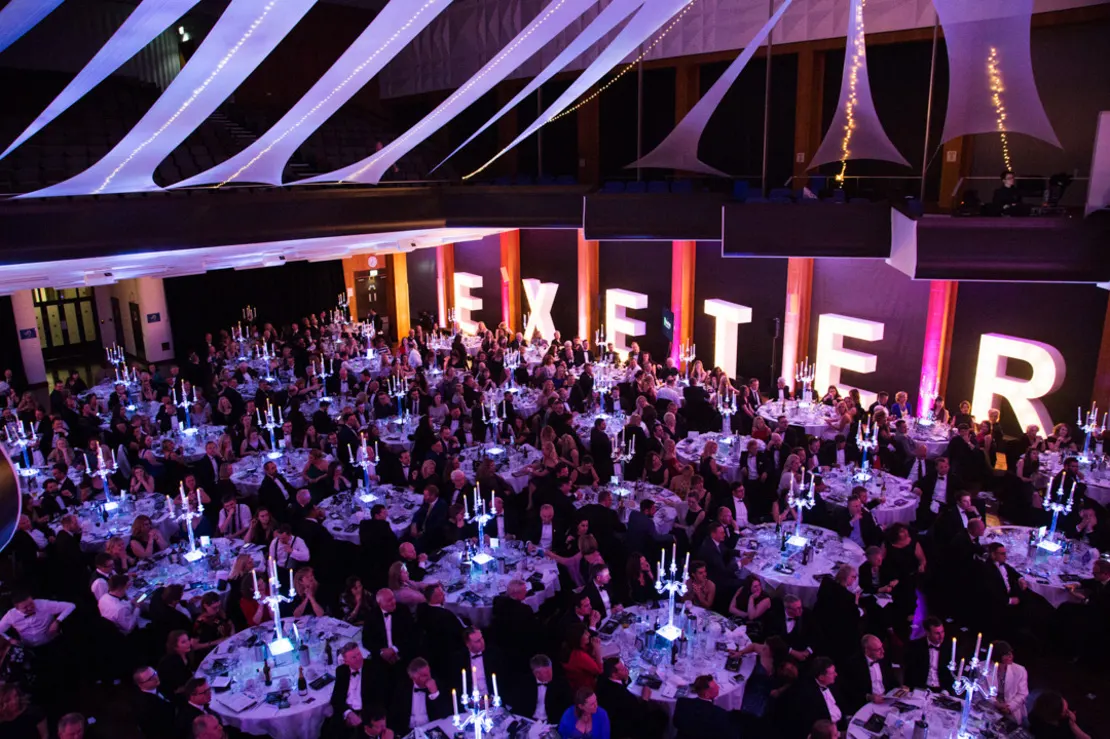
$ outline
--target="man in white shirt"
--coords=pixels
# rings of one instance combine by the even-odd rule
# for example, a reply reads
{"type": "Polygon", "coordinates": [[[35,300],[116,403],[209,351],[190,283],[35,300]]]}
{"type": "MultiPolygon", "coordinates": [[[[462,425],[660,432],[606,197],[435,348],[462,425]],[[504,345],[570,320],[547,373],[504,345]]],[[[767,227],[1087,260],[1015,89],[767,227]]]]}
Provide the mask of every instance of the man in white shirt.
{"type": "Polygon", "coordinates": [[[411,683],[411,691],[400,691],[398,698],[399,709],[408,697],[407,715],[398,715],[394,728],[401,734],[406,734],[411,730],[446,717],[450,714],[450,702],[446,693],[440,691],[427,661],[422,658],[415,658],[408,666],[407,673],[411,683]]]}
{"type": "Polygon", "coordinates": [[[926,462],[927,448],[921,444],[917,444],[914,450],[914,457],[910,472],[907,478],[911,486],[915,485],[923,479],[928,473],[926,462]]]}
{"type": "Polygon", "coordinates": [[[732,484],[731,493],[732,493],[734,513],[733,519],[738,529],[742,530],[750,527],[748,512],[745,501],[746,491],[743,482],[737,481],[732,484]]]}
{"type": "Polygon", "coordinates": [[[410,368],[416,369],[422,367],[422,361],[417,344],[414,342],[409,345],[409,349],[407,357],[408,364],[410,368]]]}
{"type": "Polygon", "coordinates": [[[25,646],[38,647],[51,643],[60,633],[60,625],[75,609],[76,605],[66,602],[32,598],[28,592],[13,592],[12,602],[13,606],[0,620],[0,635],[14,629],[25,646]]]}
{"type": "Polygon", "coordinates": [[[126,597],[130,579],[127,575],[118,574],[109,579],[108,592],[98,600],[98,607],[101,614],[104,618],[114,623],[121,633],[126,635],[133,632],[139,620],[139,610],[136,604],[126,597]]]}
{"type": "Polygon", "coordinates": [[[111,555],[103,552],[97,554],[94,560],[94,564],[95,568],[91,578],[90,588],[95,600],[98,602],[108,591],[109,583],[110,578],[115,574],[115,562],[111,555]]]}
{"type": "Polygon", "coordinates": [[[282,524],[278,528],[269,548],[269,556],[276,560],[279,569],[285,569],[290,568],[295,569],[308,564],[310,559],[310,552],[302,538],[293,535],[292,528],[289,524],[282,524]]]}
{"type": "Polygon", "coordinates": [[[222,506],[219,513],[218,526],[221,535],[228,538],[243,538],[249,530],[252,518],[249,506],[238,502],[233,493],[226,493],[222,499],[222,506]]]}
{"type": "Polygon", "coordinates": [[[657,397],[680,405],[682,401],[682,394],[676,386],[676,377],[673,375],[667,377],[664,385],[657,390],[657,397]]]}
{"type": "Polygon", "coordinates": [[[998,665],[995,682],[997,689],[997,696],[995,700],[995,707],[1019,724],[1023,723],[1026,713],[1026,701],[1029,694],[1027,669],[1015,663],[1013,650],[1009,643],[999,640],[994,643],[994,656],[998,665]]]}
{"type": "Polygon", "coordinates": [[[552,547],[554,536],[554,518],[555,512],[553,506],[549,504],[545,504],[541,506],[538,536],[530,543],[545,551],[550,551],[552,547]]]}
{"type": "Polygon", "coordinates": [[[370,692],[370,681],[366,681],[367,690],[363,690],[364,666],[365,659],[359,645],[352,640],[339,648],[339,664],[336,669],[336,678],[330,702],[334,716],[341,716],[346,727],[359,727],[362,723],[361,712],[364,706],[364,696],[370,692]]]}

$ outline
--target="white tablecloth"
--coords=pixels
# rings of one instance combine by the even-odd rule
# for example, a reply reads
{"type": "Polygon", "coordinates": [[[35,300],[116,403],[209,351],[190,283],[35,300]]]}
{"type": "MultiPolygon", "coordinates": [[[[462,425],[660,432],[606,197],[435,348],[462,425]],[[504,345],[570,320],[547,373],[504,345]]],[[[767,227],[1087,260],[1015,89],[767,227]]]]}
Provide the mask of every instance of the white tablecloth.
{"type": "Polygon", "coordinates": [[[239,598],[239,592],[233,594],[226,590],[218,590],[220,580],[226,581],[235,559],[240,553],[251,554],[256,568],[262,569],[264,565],[264,551],[260,545],[244,545],[242,541],[223,538],[211,539],[208,547],[202,548],[206,555],[203,559],[191,563],[184,560],[175,551],[172,557],[169,551],[159,553],[150,559],[141,561],[131,570],[132,582],[127,596],[134,598],[144,596],[144,605],[149,604],[149,595],[158,588],[173,584],[182,585],[185,589],[183,600],[195,611],[199,613],[199,603],[190,603],[210,591],[218,591],[225,608],[229,597],[239,598]],[[208,555],[218,551],[220,556],[220,566],[213,570],[208,555]]]}
{"type": "MultiPolygon", "coordinates": [[[[220,436],[226,433],[226,427],[206,424],[196,428],[196,433],[191,434],[170,432],[155,438],[152,445],[152,449],[156,458],[165,461],[161,452],[163,440],[172,440],[176,449],[180,451],[181,458],[187,464],[192,464],[204,457],[206,444],[209,441],[218,442],[220,436]]],[[[269,443],[269,432],[262,431],[263,438],[269,443]]]]}
{"type": "Polygon", "coordinates": [[[459,456],[460,468],[472,484],[476,478],[475,464],[487,457],[494,461],[497,473],[519,494],[526,488],[530,478],[530,474],[518,474],[524,467],[536,463],[541,457],[540,452],[530,445],[524,445],[519,448],[494,444],[488,444],[463,449],[459,456]]]}
{"type": "MultiPolygon", "coordinates": [[[[171,518],[163,496],[158,494],[149,494],[136,501],[133,496],[128,496],[128,504],[110,513],[108,521],[104,522],[99,507],[102,502],[84,504],[75,510],[82,529],[81,544],[82,551],[93,552],[103,551],[110,537],[120,537],[126,545],[130,538],[132,524],[139,515],[149,515],[153,525],[167,541],[180,530],[179,522],[171,518]]],[[[60,518],[56,518],[49,523],[56,532],[61,530],[60,518]]]]}
{"type": "Polygon", "coordinates": [[[951,429],[948,425],[935,424],[931,426],[920,426],[915,423],[908,426],[908,434],[915,443],[926,446],[926,455],[928,459],[933,459],[944,454],[951,436],[951,429]]]}
{"type": "MultiPolygon", "coordinates": [[[[256,496],[265,475],[264,466],[269,459],[264,454],[252,454],[242,459],[234,464],[231,479],[243,496],[256,496]]],[[[294,449],[275,461],[278,466],[278,471],[294,489],[293,494],[308,484],[301,472],[308,460],[308,450],[294,449]]]]}
{"type": "MultiPolygon", "coordinates": [[[[518,721],[529,725],[528,739],[541,739],[554,729],[552,725],[533,722],[529,719],[514,715],[501,709],[493,711],[494,728],[490,733],[483,732],[483,736],[492,739],[506,739],[508,729],[514,722],[518,721]]],[[[452,717],[432,722],[421,728],[426,732],[436,728],[448,737],[454,737],[457,731],[452,722],[452,717]]],[[[399,737],[396,739],[415,739],[417,735],[415,730],[404,737],[399,737]]],[[[550,718],[557,724],[561,717],[550,718]]],[[[468,729],[467,736],[473,736],[473,731],[468,729]]]]}
{"type": "Polygon", "coordinates": [[[800,408],[797,401],[787,401],[783,403],[772,401],[759,406],[757,413],[762,417],[773,427],[780,415],[786,415],[789,425],[803,427],[807,434],[820,437],[829,427],[825,420],[836,419],[835,408],[818,403],[807,408],[800,408]]]}
{"type": "MultiPolygon", "coordinates": [[[[690,685],[697,676],[712,673],[721,690],[714,703],[727,710],[740,710],[742,703],[746,682],[754,670],[757,657],[753,654],[742,659],[739,673],[728,672],[725,668],[727,653],[716,648],[718,642],[739,650],[750,643],[744,626],[737,626],[715,613],[696,607],[691,608],[697,619],[697,632],[688,642],[690,655],[679,657],[676,665],[671,666],[669,648],[657,666],[646,661],[636,647],[637,639],[647,639],[644,635],[657,619],[662,623],[668,622],[667,606],[665,602],[658,610],[639,605],[625,611],[640,618],[640,622],[616,629],[611,636],[602,638],[602,658],[619,655],[629,668],[631,678],[628,689],[638,695],[642,692],[643,685],[637,684],[641,675],[658,677],[664,685],[652,691],[651,700],[661,705],[672,717],[677,699],[675,692],[677,688],[690,685]],[[744,679],[737,682],[732,679],[735,674],[743,675],[744,679]]],[[[676,626],[685,620],[676,613],[676,626]]],[[[610,619],[621,621],[623,616],[617,614],[610,619]]],[[[676,604],[676,612],[682,605],[676,604]]]]}
{"type": "MultiPolygon", "coordinates": [[[[300,739],[319,736],[323,725],[331,710],[329,702],[334,684],[330,683],[319,690],[310,689],[307,697],[298,696],[296,688],[298,663],[294,657],[291,662],[272,667],[273,684],[267,689],[258,674],[262,666],[258,648],[246,647],[246,643],[252,636],[268,641],[274,634],[272,624],[265,624],[237,634],[208,655],[197,670],[197,674],[207,677],[210,682],[219,675],[226,675],[232,679],[230,689],[223,691],[214,691],[210,708],[225,724],[250,734],[269,735],[275,739],[300,739]],[[243,694],[258,704],[236,712],[221,700],[243,694]],[[289,707],[280,709],[264,701],[266,693],[288,690],[289,707]]],[[[334,676],[335,666],[325,665],[323,636],[334,637],[333,651],[348,640],[361,644],[361,629],[332,618],[297,618],[296,623],[302,638],[309,643],[311,664],[304,665],[306,679],[311,682],[326,672],[334,676]]],[[[286,635],[291,637],[293,620],[284,620],[286,635]]]]}
{"type": "MultiPolygon", "coordinates": [[[[718,431],[700,434],[692,433],[676,445],[676,455],[680,461],[697,467],[706,443],[713,440],[719,444],[715,458],[719,466],[722,478],[730,482],[734,482],[740,479],[739,461],[741,453],[746,450],[751,437],[738,435],[723,437],[718,431]]],[[[759,440],[759,449],[764,450],[765,444],[759,440]]]]}
{"type": "Polygon", "coordinates": [[[396,535],[401,536],[408,527],[414,514],[423,501],[422,496],[402,488],[391,486],[376,486],[367,493],[361,495],[344,493],[334,495],[321,502],[319,506],[326,514],[326,526],[335,539],[359,544],[358,524],[369,516],[374,505],[383,504],[387,506],[387,514],[391,527],[396,535]]]}
{"type": "MultiPolygon", "coordinates": [[[[1035,548],[1033,557],[1029,556],[1029,539],[1032,528],[1020,526],[989,527],[980,542],[985,546],[994,541],[1005,543],[1007,552],[1007,562],[1022,574],[1030,589],[1042,596],[1055,608],[1066,602],[1074,602],[1065,589],[1065,583],[1092,577],[1092,563],[1099,558],[1099,551],[1080,541],[1072,541],[1073,550],[1066,561],[1062,552],[1050,555],[1044,548],[1035,548]]],[[[1056,538],[1058,543],[1063,543],[1062,538],[1056,538]]]]}
{"type": "MultiPolygon", "coordinates": [[[[1090,464],[1081,464],[1082,482],[1087,485],[1087,497],[1103,506],[1110,506],[1110,469],[1092,469],[1090,464]]],[[[1060,471],[1062,464],[1059,453],[1041,453],[1040,460],[1040,470],[1051,478],[1060,471]]],[[[1067,457],[1079,455],[1070,453],[1067,457]]]]}
{"type": "MultiPolygon", "coordinates": [[[[801,533],[817,547],[807,566],[802,564],[802,548],[788,546],[789,565],[794,571],[790,573],[780,571],[775,568],[781,562],[781,534],[775,534],[775,524],[764,524],[753,528],[750,535],[742,537],[736,547],[737,553],[756,552],[756,557],[747,568],[763,582],[764,588],[779,596],[790,594],[797,595],[808,609],[815,605],[822,574],[834,575],[840,564],[849,564],[856,568],[863,563],[865,557],[861,548],[849,539],[841,537],[832,531],[803,523],[801,533]]],[[[789,538],[794,532],[794,522],[785,522],[782,528],[789,538]]]]}
{"type": "Polygon", "coordinates": [[[865,483],[854,480],[851,474],[846,470],[834,469],[823,473],[822,481],[831,488],[821,493],[822,498],[828,503],[839,508],[845,507],[847,499],[854,487],[861,485],[867,488],[871,500],[880,500],[884,495],[886,500],[870,510],[877,524],[885,527],[897,523],[909,524],[915,519],[918,499],[912,492],[912,485],[906,480],[897,476],[873,472],[870,480],[865,483]]]}
{"type": "MultiPolygon", "coordinates": [[[[880,732],[894,739],[912,739],[915,721],[924,718],[929,727],[928,735],[932,737],[955,737],[961,714],[956,710],[947,710],[936,703],[936,697],[926,691],[915,690],[900,698],[893,697],[888,689],[888,699],[882,704],[866,703],[852,718],[846,735],[851,739],[873,739],[880,734],[872,734],[856,723],[865,723],[874,713],[886,717],[885,729],[880,732]],[[913,706],[915,710],[900,712],[892,706],[897,702],[913,706]]],[[[983,728],[992,727],[1000,719],[1000,714],[991,709],[985,709],[983,702],[975,702],[970,715],[969,729],[972,736],[979,736],[983,728]]],[[[996,731],[996,735],[1001,736],[1006,734],[996,731]]]]}
{"type": "MultiPolygon", "coordinates": [[[[684,523],[688,507],[685,501],[681,499],[673,492],[663,487],[644,482],[622,483],[616,485],[608,484],[598,489],[609,489],[613,494],[611,507],[617,510],[622,522],[626,524],[631,510],[638,510],[639,502],[645,499],[654,500],[658,505],[654,520],[657,530],[662,534],[670,533],[677,520],[679,524],[684,523]]],[[[598,492],[591,488],[582,488],[575,502],[576,509],[597,502],[598,492]]]]}
{"type": "Polygon", "coordinates": [[[462,548],[458,543],[446,548],[442,558],[426,567],[425,582],[436,580],[444,585],[446,595],[445,608],[465,618],[478,627],[488,627],[492,621],[492,601],[495,596],[504,594],[510,579],[527,580],[536,575],[537,586],[524,601],[534,610],[559,590],[557,564],[551,559],[527,555],[522,549],[506,546],[491,551],[497,561],[487,566],[488,574],[477,575],[470,566],[463,574],[459,565],[462,548]],[[498,574],[499,562],[503,562],[504,574],[498,574]]]}

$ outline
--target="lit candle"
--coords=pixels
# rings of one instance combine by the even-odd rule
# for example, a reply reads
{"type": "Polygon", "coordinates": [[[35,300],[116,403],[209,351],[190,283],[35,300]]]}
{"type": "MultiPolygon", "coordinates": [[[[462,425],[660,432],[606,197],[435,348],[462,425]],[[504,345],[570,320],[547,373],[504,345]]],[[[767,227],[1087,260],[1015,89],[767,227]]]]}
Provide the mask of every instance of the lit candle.
{"type": "Polygon", "coordinates": [[[464,667],[462,670],[462,690],[464,698],[464,706],[466,701],[466,695],[468,694],[467,687],[467,679],[466,670],[464,667]]]}
{"type": "Polygon", "coordinates": [[[252,566],[252,574],[254,589],[256,595],[260,595],[257,576],[257,571],[252,566]]]}
{"type": "Polygon", "coordinates": [[[470,518],[468,508],[467,497],[462,495],[464,506],[464,518],[470,518]]]}
{"type": "Polygon", "coordinates": [[[981,631],[977,637],[974,653],[974,657],[977,659],[980,652],[981,642],[982,636],[981,631]]]}
{"type": "Polygon", "coordinates": [[[493,692],[495,699],[499,698],[498,684],[497,683],[496,673],[493,673],[492,676],[493,692]]]}
{"type": "Polygon", "coordinates": [[[475,696],[479,696],[479,687],[477,681],[477,677],[476,666],[472,666],[471,671],[472,669],[472,682],[473,692],[475,696]]]}
{"type": "Polygon", "coordinates": [[[952,643],[951,658],[950,663],[955,664],[957,644],[956,636],[952,638],[952,643]]]}
{"type": "Polygon", "coordinates": [[[458,716],[458,710],[457,693],[456,689],[452,689],[453,713],[454,716],[458,716]]]}
{"type": "Polygon", "coordinates": [[[689,564],[690,560],[690,555],[689,550],[686,555],[685,563],[684,568],[684,575],[688,575],[689,564]]]}
{"type": "Polygon", "coordinates": [[[295,592],[293,581],[293,568],[289,566],[289,584],[288,588],[289,596],[292,597],[294,596],[295,592]]]}
{"type": "Polygon", "coordinates": [[[965,659],[961,658],[958,670],[957,679],[958,681],[962,676],[965,665],[965,659]]]}
{"type": "Polygon", "coordinates": [[[293,625],[294,640],[299,643],[300,642],[298,626],[295,622],[293,625]]]}
{"type": "Polygon", "coordinates": [[[985,661],[988,666],[988,670],[990,664],[994,646],[993,642],[989,644],[988,649],[987,655],[985,661]]]}

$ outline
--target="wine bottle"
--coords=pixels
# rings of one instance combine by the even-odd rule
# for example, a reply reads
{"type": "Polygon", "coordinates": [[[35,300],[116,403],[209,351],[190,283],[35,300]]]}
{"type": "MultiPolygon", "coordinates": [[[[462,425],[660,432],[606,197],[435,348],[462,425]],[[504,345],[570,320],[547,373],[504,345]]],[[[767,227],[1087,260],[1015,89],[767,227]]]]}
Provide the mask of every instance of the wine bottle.
{"type": "Polygon", "coordinates": [[[331,640],[327,640],[325,648],[325,657],[326,665],[330,666],[334,664],[334,655],[331,644],[331,640]]]}
{"type": "Polygon", "coordinates": [[[272,685],[272,678],[271,671],[268,659],[264,660],[263,674],[264,685],[268,687],[272,685]]]}
{"type": "Polygon", "coordinates": [[[298,677],[297,688],[299,696],[306,696],[308,692],[308,685],[304,674],[303,667],[298,668],[298,677]]]}

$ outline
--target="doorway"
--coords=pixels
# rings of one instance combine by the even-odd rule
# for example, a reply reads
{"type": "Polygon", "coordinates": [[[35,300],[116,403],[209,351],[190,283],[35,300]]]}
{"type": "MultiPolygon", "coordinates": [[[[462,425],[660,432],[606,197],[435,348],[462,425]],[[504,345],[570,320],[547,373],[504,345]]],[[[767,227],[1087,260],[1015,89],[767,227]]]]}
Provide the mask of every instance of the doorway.
{"type": "Polygon", "coordinates": [[[43,358],[46,362],[93,354],[100,349],[98,322],[93,287],[64,289],[44,288],[34,289],[32,293],[38,331],[41,338],[43,358]]]}
{"type": "Polygon", "coordinates": [[[123,325],[121,308],[119,299],[111,296],[110,300],[115,336],[115,345],[126,350],[125,334],[123,325]]]}
{"type": "Polygon", "coordinates": [[[129,302],[130,317],[133,333],[136,357],[145,360],[145,347],[142,326],[142,318],[139,305],[134,302],[129,302]]]}

